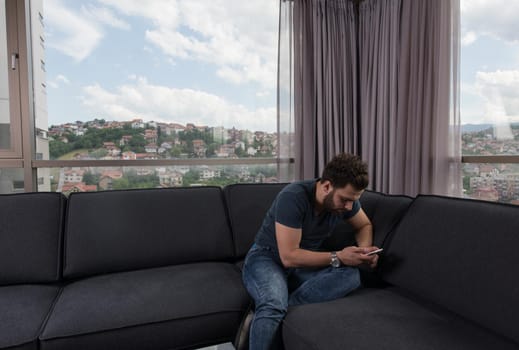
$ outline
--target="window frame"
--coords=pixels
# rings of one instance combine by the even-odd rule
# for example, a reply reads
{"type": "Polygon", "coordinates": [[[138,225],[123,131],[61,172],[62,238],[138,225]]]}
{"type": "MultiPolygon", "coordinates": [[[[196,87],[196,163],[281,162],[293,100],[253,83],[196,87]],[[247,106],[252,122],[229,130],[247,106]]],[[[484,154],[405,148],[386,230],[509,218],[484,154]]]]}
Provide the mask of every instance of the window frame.
{"type": "MultiPolygon", "coordinates": [[[[9,101],[9,118],[10,148],[0,149],[0,167],[8,167],[8,164],[13,164],[12,159],[21,160],[22,156],[21,117],[20,119],[21,109],[21,98],[20,94],[21,80],[20,78],[21,58],[19,38],[18,32],[19,28],[18,8],[20,4],[19,0],[14,1],[5,1],[6,23],[7,54],[8,60],[8,65],[12,64],[11,61],[14,58],[15,69],[8,66],[7,69],[9,101]]],[[[18,162],[15,164],[19,165],[22,163],[18,162]]]]}
{"type": "MultiPolygon", "coordinates": [[[[0,150],[0,168],[23,168],[24,176],[24,192],[31,192],[38,191],[38,168],[99,167],[156,167],[186,165],[194,166],[201,165],[258,165],[277,164],[278,174],[288,173],[280,168],[294,163],[294,158],[281,158],[279,152],[280,145],[278,144],[277,157],[263,158],[218,159],[212,158],[188,159],[136,160],[88,160],[84,161],[72,160],[42,160],[37,158],[36,147],[36,138],[33,87],[32,44],[33,40],[41,41],[41,37],[37,38],[31,38],[31,0],[6,0],[6,11],[8,43],[9,52],[14,52],[18,54],[17,69],[13,71],[9,70],[9,95],[11,107],[10,114],[12,150],[0,150]]],[[[44,25],[42,13],[38,13],[40,22],[44,25]]],[[[285,174],[277,181],[287,181],[285,174]]]]}

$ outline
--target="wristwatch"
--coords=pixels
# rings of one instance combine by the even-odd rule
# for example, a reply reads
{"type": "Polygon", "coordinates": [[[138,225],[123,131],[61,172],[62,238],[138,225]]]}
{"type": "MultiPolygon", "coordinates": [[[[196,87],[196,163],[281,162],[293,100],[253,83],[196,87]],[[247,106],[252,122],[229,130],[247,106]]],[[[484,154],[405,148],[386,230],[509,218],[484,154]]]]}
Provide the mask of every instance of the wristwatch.
{"type": "Polygon", "coordinates": [[[341,266],[341,262],[337,256],[337,254],[334,250],[332,253],[331,251],[331,258],[330,265],[335,268],[337,268],[341,266]]]}

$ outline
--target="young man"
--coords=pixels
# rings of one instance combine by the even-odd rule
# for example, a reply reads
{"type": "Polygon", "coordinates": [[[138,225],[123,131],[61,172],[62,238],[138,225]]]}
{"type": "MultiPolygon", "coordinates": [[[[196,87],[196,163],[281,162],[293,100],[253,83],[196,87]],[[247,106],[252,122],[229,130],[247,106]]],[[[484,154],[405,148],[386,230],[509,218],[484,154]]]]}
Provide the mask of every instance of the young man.
{"type": "Polygon", "coordinates": [[[287,311],[288,306],[332,300],[343,297],[360,286],[360,279],[357,265],[366,264],[374,268],[378,259],[377,254],[368,256],[367,253],[379,248],[372,245],[372,225],[360,205],[359,198],[368,184],[367,167],[359,157],[343,153],[336,156],[326,165],[321,178],[293,183],[285,187],[277,196],[267,214],[251,248],[246,256],[243,272],[244,284],[255,302],[255,310],[250,332],[249,350],[282,348],[282,344],[279,326],[287,311]],[[318,250],[324,239],[330,235],[337,223],[345,219],[357,230],[356,237],[358,246],[350,246],[336,252],[327,252],[318,250]]]}

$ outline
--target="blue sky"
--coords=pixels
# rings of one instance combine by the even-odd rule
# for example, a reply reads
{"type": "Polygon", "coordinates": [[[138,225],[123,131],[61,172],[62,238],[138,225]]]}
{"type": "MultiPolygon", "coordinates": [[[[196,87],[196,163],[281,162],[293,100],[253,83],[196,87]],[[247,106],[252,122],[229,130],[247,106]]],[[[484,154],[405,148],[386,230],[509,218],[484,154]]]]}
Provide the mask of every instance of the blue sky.
{"type": "Polygon", "coordinates": [[[232,127],[254,130],[276,131],[276,89],[277,35],[279,3],[275,0],[158,0],[146,2],[134,0],[110,0],[84,1],[44,0],[47,87],[49,125],[79,120],[90,120],[96,117],[111,120],[130,120],[134,118],[176,123],[232,127]]]}
{"type": "Polygon", "coordinates": [[[462,39],[461,54],[461,117],[462,123],[481,123],[504,124],[512,122],[519,122],[519,23],[518,19],[519,11],[519,1],[487,0],[461,0],[461,35],[462,39]]]}
{"type": "MultiPolygon", "coordinates": [[[[276,79],[278,0],[155,0],[144,2],[137,0],[106,0],[86,1],[44,0],[44,5],[49,124],[92,119],[127,120],[135,118],[185,124],[189,122],[201,125],[233,127],[255,130],[276,131],[276,79]]],[[[519,0],[461,0],[462,11],[461,86],[461,123],[507,123],[519,120],[519,0]]]]}

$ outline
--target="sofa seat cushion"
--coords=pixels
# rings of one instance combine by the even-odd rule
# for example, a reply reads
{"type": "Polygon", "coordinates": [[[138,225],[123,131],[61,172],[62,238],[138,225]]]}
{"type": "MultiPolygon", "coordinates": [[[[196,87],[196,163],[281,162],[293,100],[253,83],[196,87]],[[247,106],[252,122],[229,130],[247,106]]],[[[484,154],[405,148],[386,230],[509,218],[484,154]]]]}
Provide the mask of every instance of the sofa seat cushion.
{"type": "Polygon", "coordinates": [[[56,297],[59,292],[59,288],[54,286],[32,285],[17,285],[0,287],[0,348],[12,347],[25,345],[26,348],[36,347],[39,333],[56,297]]]}
{"type": "Polygon", "coordinates": [[[41,336],[42,348],[109,348],[115,346],[119,348],[148,348],[152,343],[154,348],[176,348],[191,345],[195,342],[202,344],[231,340],[249,301],[248,295],[242,284],[240,271],[232,263],[214,263],[197,263],[117,273],[93,277],[71,283],[65,287],[41,336]]]}
{"type": "Polygon", "coordinates": [[[401,294],[399,290],[391,288],[384,289],[366,289],[360,290],[344,298],[330,302],[291,307],[283,324],[283,338],[287,350],[316,349],[370,349],[412,349],[416,350],[425,349],[447,350],[452,349],[464,350],[469,349],[518,349],[519,345],[505,339],[485,329],[475,325],[439,308],[407,295],[401,294]]]}

